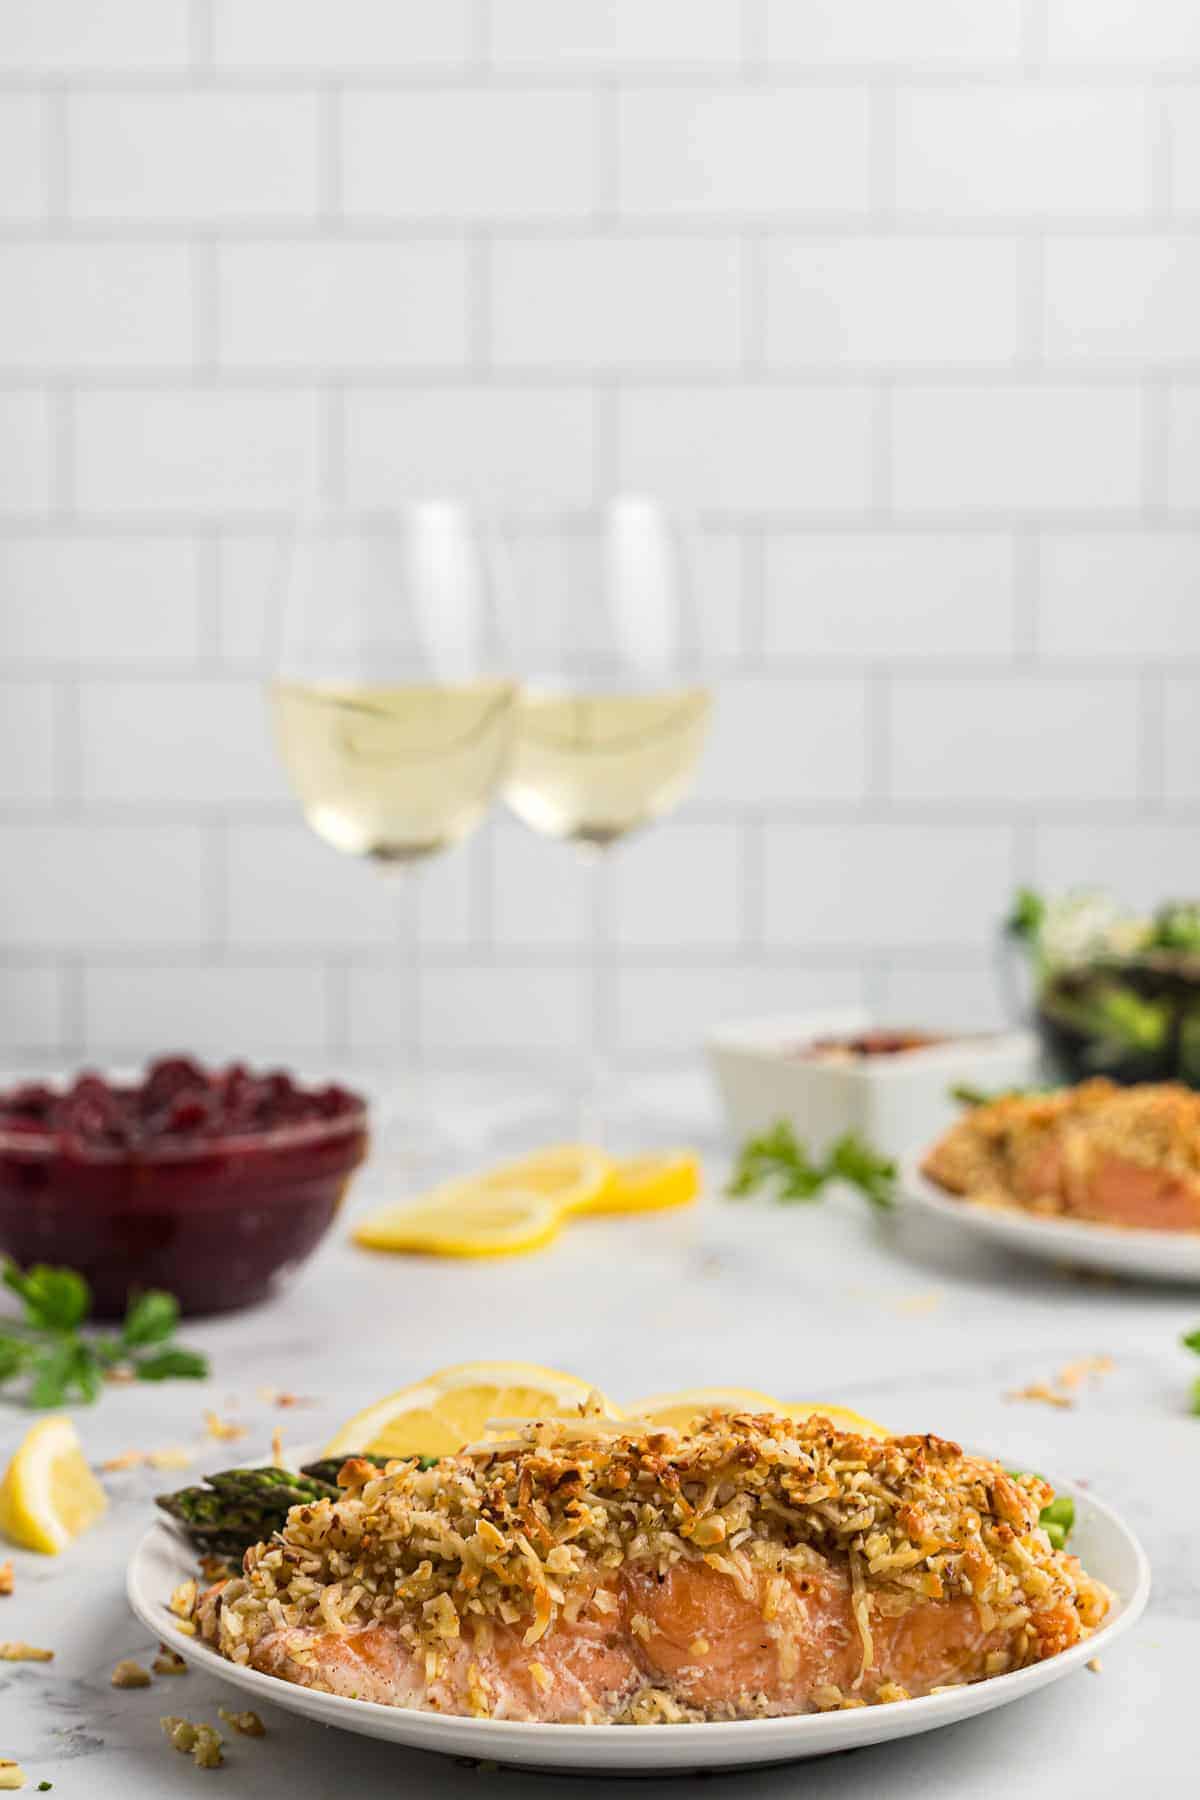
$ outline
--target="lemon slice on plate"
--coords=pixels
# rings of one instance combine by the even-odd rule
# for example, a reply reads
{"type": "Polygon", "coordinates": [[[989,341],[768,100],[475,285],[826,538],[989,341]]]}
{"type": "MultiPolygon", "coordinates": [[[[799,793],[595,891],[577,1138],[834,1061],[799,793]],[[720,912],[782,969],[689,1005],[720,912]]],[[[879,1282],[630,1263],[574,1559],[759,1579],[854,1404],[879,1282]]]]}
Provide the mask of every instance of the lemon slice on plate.
{"type": "Polygon", "coordinates": [[[379,1456],[446,1455],[484,1437],[489,1420],[580,1416],[584,1408],[600,1406],[602,1416],[619,1417],[617,1409],[585,1380],[533,1363],[484,1361],[457,1365],[435,1372],[423,1381],[389,1395],[346,1422],[323,1452],[328,1456],[364,1453],[379,1456]]]}
{"type": "Polygon", "coordinates": [[[883,1439],[889,1435],[885,1428],[844,1407],[817,1403],[784,1403],[760,1391],[729,1387],[709,1387],[651,1396],[626,1408],[630,1418],[647,1419],[653,1423],[685,1430],[698,1419],[715,1410],[730,1412],[772,1413],[797,1423],[816,1415],[825,1417],[840,1430],[883,1439]]]}
{"type": "Polygon", "coordinates": [[[461,1182],[436,1191],[422,1200],[393,1203],[375,1210],[357,1222],[353,1232],[355,1242],[372,1249],[465,1257],[504,1256],[540,1248],[557,1234],[562,1216],[558,1201],[528,1190],[490,1188],[473,1182],[461,1182]]]}
{"type": "Polygon", "coordinates": [[[33,1425],[21,1442],[0,1485],[0,1529],[15,1544],[49,1554],[57,1554],[107,1510],[107,1497],[88,1467],[76,1429],[66,1416],[53,1416],[33,1425]]]}
{"type": "Polygon", "coordinates": [[[656,1395],[634,1403],[624,1410],[631,1419],[648,1420],[656,1425],[672,1427],[682,1432],[698,1419],[713,1411],[751,1413],[778,1412],[781,1404],[768,1395],[757,1390],[713,1386],[656,1395]]]}
{"type": "Polygon", "coordinates": [[[793,1422],[801,1423],[813,1416],[824,1416],[839,1430],[883,1440],[891,1435],[887,1428],[852,1410],[841,1406],[822,1403],[776,1402],[772,1408],[793,1422]]]}
{"type": "Polygon", "coordinates": [[[685,1205],[694,1200],[701,1190],[702,1180],[699,1159],[691,1151],[675,1150],[622,1159],[614,1166],[607,1182],[589,1199],[570,1202],[567,1209],[574,1213],[616,1213],[658,1210],[685,1205]]]}
{"type": "Polygon", "coordinates": [[[562,1213],[605,1210],[604,1197],[612,1181],[616,1166],[611,1158],[597,1148],[585,1145],[565,1144],[545,1149],[496,1167],[470,1180],[472,1186],[493,1191],[518,1190],[537,1193],[553,1200],[562,1213]]]}

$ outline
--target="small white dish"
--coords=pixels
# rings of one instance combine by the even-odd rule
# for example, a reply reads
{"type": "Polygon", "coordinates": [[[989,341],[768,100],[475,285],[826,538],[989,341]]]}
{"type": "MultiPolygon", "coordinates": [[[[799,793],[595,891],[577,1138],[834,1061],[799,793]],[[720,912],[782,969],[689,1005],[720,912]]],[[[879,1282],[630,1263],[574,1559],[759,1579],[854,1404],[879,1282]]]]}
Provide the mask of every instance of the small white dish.
{"type": "Polygon", "coordinates": [[[1134,1624],[1148,1601],[1151,1574],[1143,1550],[1123,1522],[1094,1497],[1066,1482],[1054,1482],[1057,1492],[1073,1497],[1078,1516],[1071,1542],[1089,1572],[1113,1590],[1114,1602],[1109,1621],[1091,1637],[1058,1656],[1019,1671],[916,1700],[841,1712],[737,1722],[620,1727],[543,1724],[445,1716],[311,1691],[230,1662],[181,1631],[166,1605],[173,1588],[196,1572],[188,1544],[163,1520],[145,1533],[127,1568],[127,1595],[133,1611],[150,1632],[196,1667],[242,1691],[250,1702],[270,1703],[325,1724],[409,1747],[526,1768],[649,1775],[779,1763],[914,1735],[1003,1706],[1082,1668],[1134,1624]]]}
{"type": "Polygon", "coordinates": [[[711,1034],[706,1048],[733,1135],[740,1140],[786,1118],[817,1155],[844,1132],[857,1131],[879,1152],[896,1158],[929,1142],[954,1122],[962,1110],[950,1093],[955,1084],[968,1084],[987,1091],[1029,1086],[1035,1078],[1038,1051],[1035,1036],[1023,1030],[948,1037],[942,1042],[896,1054],[842,1061],[798,1054],[817,1039],[850,1037],[907,1022],[877,1020],[860,1008],[782,1017],[725,1025],[711,1034]]]}
{"type": "Polygon", "coordinates": [[[905,1160],[900,1183],[902,1199],[932,1218],[998,1243],[1009,1249],[1058,1264],[1067,1264],[1143,1279],[1200,1285],[1200,1233],[1142,1230],[1043,1215],[953,1196],[922,1175],[919,1155],[905,1160]]]}

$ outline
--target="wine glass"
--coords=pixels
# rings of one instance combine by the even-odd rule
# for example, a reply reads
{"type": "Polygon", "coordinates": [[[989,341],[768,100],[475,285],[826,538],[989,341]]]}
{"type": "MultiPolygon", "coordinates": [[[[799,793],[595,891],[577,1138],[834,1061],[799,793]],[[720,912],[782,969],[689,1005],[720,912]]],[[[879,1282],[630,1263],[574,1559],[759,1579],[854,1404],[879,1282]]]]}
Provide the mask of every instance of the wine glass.
{"type": "MultiPolygon", "coordinates": [[[[707,736],[712,703],[683,529],[652,499],[625,494],[593,512],[552,521],[510,521],[507,529],[511,657],[523,684],[517,701],[515,746],[503,791],[509,808],[534,831],[575,843],[593,865],[593,933],[601,915],[604,866],[613,846],[676,806],[690,787],[707,736]]],[[[597,958],[594,977],[596,1022],[582,1109],[582,1136],[610,1138],[616,1125],[605,1095],[606,1077],[599,1027],[608,979],[597,958]]]]}
{"type": "MultiPolygon", "coordinates": [[[[319,510],[300,521],[286,546],[281,579],[276,673],[268,691],[275,738],[290,783],[314,832],[336,850],[408,878],[398,882],[407,903],[410,950],[414,936],[415,867],[463,840],[480,822],[505,774],[513,744],[515,684],[501,672],[495,562],[482,535],[458,502],[427,499],[384,513],[319,510]]],[[[410,1154],[436,1148],[426,1109],[418,1107],[410,1080],[400,1141],[410,1154]]]]}

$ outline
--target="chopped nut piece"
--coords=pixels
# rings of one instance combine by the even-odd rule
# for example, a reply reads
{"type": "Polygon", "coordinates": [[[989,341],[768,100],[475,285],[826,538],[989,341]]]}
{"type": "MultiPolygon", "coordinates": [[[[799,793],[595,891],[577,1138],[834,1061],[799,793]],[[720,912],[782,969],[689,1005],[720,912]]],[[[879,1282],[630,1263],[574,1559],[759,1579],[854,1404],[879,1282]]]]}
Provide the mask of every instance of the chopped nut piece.
{"type": "Polygon", "coordinates": [[[223,1707],[218,1707],[219,1716],[233,1729],[243,1735],[256,1737],[265,1736],[265,1726],[257,1713],[251,1710],[232,1712],[223,1707]]]}
{"type": "Polygon", "coordinates": [[[272,1461],[279,1466],[283,1460],[283,1435],[281,1430],[277,1428],[272,1434],[272,1461]]]}
{"type": "Polygon", "coordinates": [[[151,1685],[151,1677],[149,1672],[133,1659],[122,1659],[113,1669],[111,1676],[111,1685],[115,1688],[124,1689],[143,1688],[151,1685]]]}
{"type": "Polygon", "coordinates": [[[1102,1663],[1100,1657],[1093,1657],[1087,1662],[1086,1666],[1089,1671],[1098,1674],[1102,1672],[1102,1663]]]}
{"type": "Polygon", "coordinates": [[[199,1565],[206,1581],[210,1583],[219,1580],[229,1577],[234,1571],[233,1566],[227,1559],[216,1555],[209,1555],[201,1558],[199,1565]]]}
{"type": "Polygon", "coordinates": [[[185,1620],[190,1619],[195,1611],[198,1595],[198,1585],[194,1578],[189,1578],[175,1588],[172,1593],[169,1604],[170,1611],[178,1618],[185,1620]]]}
{"type": "Polygon", "coordinates": [[[186,1673],[188,1666],[183,1658],[170,1648],[160,1642],[159,1652],[151,1664],[153,1672],[160,1675],[176,1675],[186,1673]]]}
{"type": "Polygon", "coordinates": [[[205,1724],[197,1724],[177,1716],[165,1716],[159,1721],[173,1747],[182,1754],[191,1754],[197,1766],[203,1768],[213,1768],[221,1766],[223,1759],[221,1751],[222,1738],[215,1728],[205,1724]]]}
{"type": "Polygon", "coordinates": [[[0,1661],[20,1661],[47,1662],[52,1661],[55,1653],[51,1650],[39,1648],[20,1641],[0,1642],[0,1661]]]}
{"type": "Polygon", "coordinates": [[[23,1769],[15,1760],[7,1758],[0,1758],[0,1790],[17,1790],[23,1788],[27,1778],[23,1769]]]}
{"type": "Polygon", "coordinates": [[[11,1560],[0,1563],[0,1595],[11,1595],[14,1590],[14,1572],[11,1560]]]}
{"type": "Polygon", "coordinates": [[[204,1415],[207,1434],[218,1441],[229,1442],[240,1440],[247,1435],[248,1427],[233,1421],[224,1420],[212,1410],[207,1410],[204,1415]]]}

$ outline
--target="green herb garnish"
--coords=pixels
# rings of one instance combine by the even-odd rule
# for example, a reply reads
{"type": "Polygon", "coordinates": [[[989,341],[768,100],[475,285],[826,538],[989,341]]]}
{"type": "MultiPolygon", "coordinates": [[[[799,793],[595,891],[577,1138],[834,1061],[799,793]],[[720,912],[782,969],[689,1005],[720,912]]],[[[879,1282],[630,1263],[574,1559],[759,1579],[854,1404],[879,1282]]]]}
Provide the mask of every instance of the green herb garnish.
{"type": "Polygon", "coordinates": [[[779,1203],[808,1202],[818,1199],[828,1182],[842,1180],[857,1188],[873,1206],[884,1211],[893,1207],[896,1163],[879,1155],[857,1133],[849,1132],[834,1141],[823,1160],[814,1160],[787,1120],[780,1120],[765,1132],[744,1142],[725,1192],[737,1199],[768,1189],[779,1203]]]}
{"type": "Polygon", "coordinates": [[[50,1408],[75,1400],[88,1404],[96,1401],[106,1377],[119,1368],[139,1380],[202,1379],[208,1374],[208,1359],[171,1341],[180,1313],[174,1296],[152,1289],[131,1298],[119,1334],[83,1336],[80,1329],[91,1311],[92,1297],[88,1283],[76,1270],[37,1265],[23,1273],[13,1262],[5,1263],[1,1280],[22,1301],[23,1319],[0,1321],[0,1386],[17,1379],[25,1380],[25,1402],[32,1408],[50,1408]]]}
{"type": "MultiPolygon", "coordinates": [[[[1196,1354],[1200,1354],[1200,1327],[1183,1335],[1181,1339],[1182,1345],[1196,1354]]],[[[1192,1386],[1190,1411],[1193,1415],[1200,1416],[1200,1375],[1194,1379],[1192,1386]]]]}

